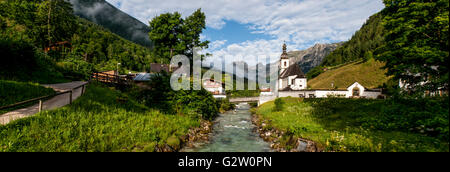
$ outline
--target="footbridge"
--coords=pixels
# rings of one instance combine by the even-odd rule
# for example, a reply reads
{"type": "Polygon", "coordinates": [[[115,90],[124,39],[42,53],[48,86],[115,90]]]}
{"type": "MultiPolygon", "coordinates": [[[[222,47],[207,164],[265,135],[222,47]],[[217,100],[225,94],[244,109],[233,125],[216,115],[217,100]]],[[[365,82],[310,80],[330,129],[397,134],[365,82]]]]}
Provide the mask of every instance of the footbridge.
{"type": "Polygon", "coordinates": [[[275,100],[277,97],[272,95],[268,96],[264,96],[262,95],[259,97],[251,97],[233,98],[232,98],[228,100],[232,103],[257,103],[258,105],[259,106],[267,102],[275,100]]]}
{"type": "Polygon", "coordinates": [[[259,101],[259,97],[244,97],[240,98],[232,98],[228,100],[232,103],[258,103],[259,101]]]}

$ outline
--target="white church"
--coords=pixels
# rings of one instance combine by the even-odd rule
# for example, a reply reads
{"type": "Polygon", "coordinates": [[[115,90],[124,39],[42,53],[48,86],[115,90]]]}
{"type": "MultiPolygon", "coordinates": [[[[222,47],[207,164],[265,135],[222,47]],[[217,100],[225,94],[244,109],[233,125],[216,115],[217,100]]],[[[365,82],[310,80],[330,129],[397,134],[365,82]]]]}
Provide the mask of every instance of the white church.
{"type": "Polygon", "coordinates": [[[262,93],[261,101],[269,98],[263,98],[264,95],[274,95],[277,97],[290,97],[313,98],[327,98],[331,97],[352,98],[367,98],[374,99],[378,98],[382,96],[382,89],[369,89],[357,82],[349,86],[345,89],[308,89],[308,81],[306,75],[302,71],[299,65],[296,63],[291,64],[291,62],[288,56],[286,44],[283,44],[283,52],[281,56],[280,63],[280,68],[279,77],[277,83],[277,90],[273,93],[262,93]]]}
{"type": "Polygon", "coordinates": [[[279,87],[278,89],[282,91],[286,91],[303,90],[307,89],[307,79],[305,75],[300,68],[300,66],[296,64],[290,64],[290,61],[288,57],[286,44],[284,44],[283,47],[283,52],[281,56],[279,69],[280,69],[278,82],[279,87]]]}

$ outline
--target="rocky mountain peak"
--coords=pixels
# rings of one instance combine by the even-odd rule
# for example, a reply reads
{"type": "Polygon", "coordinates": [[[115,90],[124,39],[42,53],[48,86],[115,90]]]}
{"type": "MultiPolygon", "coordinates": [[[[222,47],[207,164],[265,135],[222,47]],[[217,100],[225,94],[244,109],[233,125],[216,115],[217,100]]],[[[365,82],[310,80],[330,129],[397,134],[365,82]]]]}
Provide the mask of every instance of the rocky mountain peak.
{"type": "Polygon", "coordinates": [[[292,51],[288,53],[289,58],[292,64],[294,63],[298,63],[301,67],[302,71],[306,73],[313,68],[321,64],[324,58],[340,46],[341,46],[341,43],[327,44],[319,44],[319,43],[305,50],[299,51],[292,51]]]}

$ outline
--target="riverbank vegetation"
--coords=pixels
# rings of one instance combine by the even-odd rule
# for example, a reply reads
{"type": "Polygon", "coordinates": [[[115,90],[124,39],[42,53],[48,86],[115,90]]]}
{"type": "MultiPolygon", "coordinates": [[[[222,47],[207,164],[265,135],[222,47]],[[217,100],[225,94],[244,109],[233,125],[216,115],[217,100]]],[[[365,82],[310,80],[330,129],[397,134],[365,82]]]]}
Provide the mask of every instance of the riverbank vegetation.
{"type": "Polygon", "coordinates": [[[127,151],[167,151],[167,146],[171,145],[171,150],[175,151],[183,143],[181,138],[187,134],[191,128],[195,128],[201,126],[201,119],[195,116],[185,115],[170,115],[148,107],[139,103],[130,96],[114,89],[97,85],[90,85],[87,89],[86,94],[78,99],[71,105],[56,110],[44,112],[31,117],[15,121],[7,125],[0,126],[0,152],[42,152],[63,152],[67,151],[72,152],[104,152],[111,151],[116,152],[127,151]]]}
{"type": "MultiPolygon", "coordinates": [[[[264,104],[258,108],[253,110],[263,121],[266,124],[265,129],[273,129],[281,130],[284,134],[283,138],[295,137],[314,141],[323,151],[362,152],[431,152],[438,151],[449,152],[449,102],[448,97],[440,98],[410,99],[372,100],[358,99],[340,99],[336,98],[324,99],[312,99],[284,98],[280,99],[284,102],[283,110],[279,111],[275,111],[275,103],[271,102],[264,104]]],[[[284,144],[285,147],[293,149],[295,145],[284,144]]]]}
{"type": "Polygon", "coordinates": [[[171,88],[170,81],[170,75],[166,73],[161,73],[153,76],[151,80],[146,84],[151,89],[143,89],[135,88],[130,94],[142,103],[150,107],[158,109],[169,114],[190,115],[195,115],[207,120],[212,120],[221,111],[228,111],[234,107],[229,103],[228,99],[220,100],[216,100],[211,93],[202,88],[201,90],[185,90],[175,91],[171,88]]]}

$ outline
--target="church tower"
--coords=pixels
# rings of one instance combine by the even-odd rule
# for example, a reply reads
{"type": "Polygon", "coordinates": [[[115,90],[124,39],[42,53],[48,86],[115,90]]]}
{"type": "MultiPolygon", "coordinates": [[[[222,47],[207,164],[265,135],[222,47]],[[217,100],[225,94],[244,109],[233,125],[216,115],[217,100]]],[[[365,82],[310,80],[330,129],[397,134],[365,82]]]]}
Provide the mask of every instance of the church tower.
{"type": "Polygon", "coordinates": [[[281,56],[280,63],[280,74],[284,72],[290,65],[290,63],[287,52],[287,47],[285,42],[283,45],[283,52],[281,56]]]}

